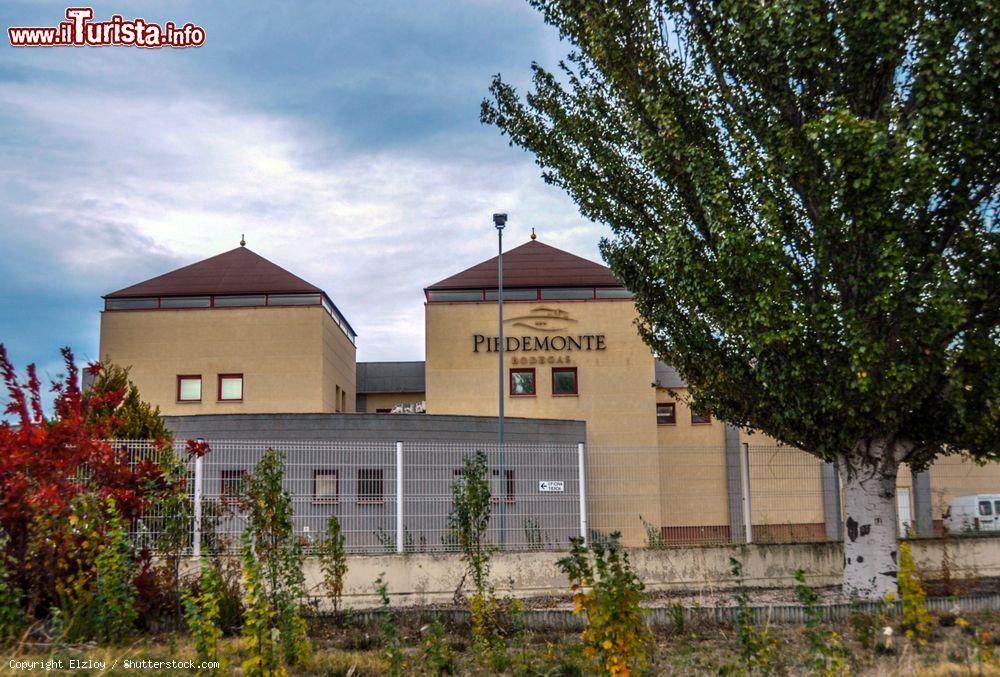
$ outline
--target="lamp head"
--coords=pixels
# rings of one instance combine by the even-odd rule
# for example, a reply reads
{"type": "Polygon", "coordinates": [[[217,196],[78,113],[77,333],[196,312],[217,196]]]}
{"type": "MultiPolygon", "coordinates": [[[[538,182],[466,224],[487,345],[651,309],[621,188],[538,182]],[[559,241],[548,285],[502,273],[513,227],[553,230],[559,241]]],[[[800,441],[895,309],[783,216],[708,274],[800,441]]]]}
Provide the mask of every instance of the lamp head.
{"type": "Polygon", "coordinates": [[[508,217],[506,213],[493,213],[493,221],[495,226],[498,230],[502,230],[505,226],[508,217]]]}

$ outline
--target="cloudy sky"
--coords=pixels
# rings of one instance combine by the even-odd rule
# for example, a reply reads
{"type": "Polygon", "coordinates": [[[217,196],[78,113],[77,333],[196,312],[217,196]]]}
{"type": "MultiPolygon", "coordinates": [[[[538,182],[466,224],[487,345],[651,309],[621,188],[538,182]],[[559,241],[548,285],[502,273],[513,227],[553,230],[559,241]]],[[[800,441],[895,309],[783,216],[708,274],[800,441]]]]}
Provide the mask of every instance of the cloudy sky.
{"type": "MultiPolygon", "coordinates": [[[[250,248],[328,291],[359,333],[359,360],[423,359],[423,287],[494,254],[492,212],[509,211],[508,244],[521,244],[534,226],[543,241],[599,261],[597,243],[604,229],[583,219],[567,196],[543,183],[531,158],[478,121],[479,105],[495,72],[524,87],[532,60],[552,67],[567,50],[554,31],[522,0],[340,0],[273,2],[93,2],[96,20],[118,13],[157,22],[195,23],[204,27],[208,38],[201,48],[148,50],[126,47],[13,49],[5,38],[0,46],[0,337],[19,368],[32,360],[51,376],[59,372],[58,347],[70,344],[82,360],[98,358],[100,295],[234,247],[244,232],[250,248]]],[[[2,26],[57,25],[67,5],[37,0],[4,0],[2,26]]]]}

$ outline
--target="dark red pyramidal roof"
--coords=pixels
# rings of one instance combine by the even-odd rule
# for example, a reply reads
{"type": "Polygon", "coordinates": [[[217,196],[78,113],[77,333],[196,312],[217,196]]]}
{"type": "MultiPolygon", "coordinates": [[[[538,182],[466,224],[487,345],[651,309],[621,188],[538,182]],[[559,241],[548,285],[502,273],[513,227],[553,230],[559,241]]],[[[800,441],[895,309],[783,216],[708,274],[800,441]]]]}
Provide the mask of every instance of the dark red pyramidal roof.
{"type": "MultiPolygon", "coordinates": [[[[532,240],[503,254],[504,288],[557,287],[619,287],[623,286],[608,267],[537,241],[532,240]]],[[[472,289],[497,288],[498,257],[494,257],[429,286],[426,290],[472,289]]]]}
{"type": "Polygon", "coordinates": [[[155,296],[183,296],[235,294],[320,293],[321,289],[303,280],[245,247],[241,246],[232,250],[105,295],[106,299],[155,296]]]}

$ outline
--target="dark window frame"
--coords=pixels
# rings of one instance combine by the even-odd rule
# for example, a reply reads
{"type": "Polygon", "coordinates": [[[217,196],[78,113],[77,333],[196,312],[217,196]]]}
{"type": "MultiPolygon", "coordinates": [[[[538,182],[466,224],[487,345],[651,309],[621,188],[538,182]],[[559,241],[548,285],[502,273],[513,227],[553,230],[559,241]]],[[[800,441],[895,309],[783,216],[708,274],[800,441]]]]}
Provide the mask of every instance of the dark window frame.
{"type": "Polygon", "coordinates": [[[709,425],[713,422],[710,414],[703,415],[697,414],[692,408],[690,411],[692,425],[709,425]]]}
{"type": "MultiPolygon", "coordinates": [[[[385,504],[386,500],[385,489],[385,468],[367,467],[369,468],[358,468],[357,472],[356,489],[356,500],[358,504],[365,505],[380,505],[385,504]],[[363,491],[366,482],[373,483],[378,481],[379,489],[377,497],[373,494],[363,491]],[[371,473],[373,477],[363,477],[367,473],[371,473]]],[[[372,484],[369,488],[373,488],[376,485],[372,484]]]]}
{"type": "Polygon", "coordinates": [[[203,379],[201,374],[178,374],[176,377],[176,403],[198,403],[202,401],[204,396],[203,389],[204,388],[203,379]],[[197,380],[199,383],[199,397],[196,399],[181,399],[181,384],[183,380],[197,380]]]}
{"type": "Polygon", "coordinates": [[[537,394],[537,376],[535,368],[532,367],[528,368],[510,368],[508,379],[509,396],[513,398],[516,397],[535,397],[537,394]],[[531,381],[532,389],[530,393],[514,393],[514,373],[528,373],[530,372],[532,376],[531,381]]]}
{"type": "Polygon", "coordinates": [[[219,373],[217,380],[217,401],[222,402],[241,402],[244,400],[245,390],[245,381],[243,373],[219,373]],[[223,379],[233,379],[239,377],[241,386],[240,391],[242,395],[238,398],[223,398],[222,393],[222,383],[223,379]]]}
{"type": "Polygon", "coordinates": [[[676,425],[676,402],[656,402],[656,413],[657,425],[660,426],[676,425]],[[670,407],[669,421],[662,421],[661,418],[665,418],[667,415],[660,412],[660,407],[670,407]]]}
{"type": "Polygon", "coordinates": [[[313,505],[330,505],[339,504],[340,500],[340,474],[338,469],[334,468],[314,468],[313,473],[313,505]],[[335,490],[333,496],[320,496],[317,491],[317,480],[322,475],[326,476],[332,475],[334,479],[334,484],[335,490]]]}
{"type": "MultiPolygon", "coordinates": [[[[509,468],[504,470],[505,479],[504,484],[504,496],[503,500],[505,504],[512,504],[516,503],[516,484],[515,469],[509,468]]],[[[495,480],[499,480],[499,469],[493,469],[490,473],[491,479],[495,480]]],[[[491,495],[492,502],[498,504],[501,500],[499,496],[491,495]]],[[[493,481],[490,482],[492,494],[492,487],[493,481]]]]}
{"type": "Polygon", "coordinates": [[[573,397],[579,395],[579,380],[578,367],[552,367],[551,372],[551,384],[552,396],[557,397],[573,397]],[[571,392],[556,392],[556,376],[557,372],[573,373],[574,379],[574,390],[571,392]]]}

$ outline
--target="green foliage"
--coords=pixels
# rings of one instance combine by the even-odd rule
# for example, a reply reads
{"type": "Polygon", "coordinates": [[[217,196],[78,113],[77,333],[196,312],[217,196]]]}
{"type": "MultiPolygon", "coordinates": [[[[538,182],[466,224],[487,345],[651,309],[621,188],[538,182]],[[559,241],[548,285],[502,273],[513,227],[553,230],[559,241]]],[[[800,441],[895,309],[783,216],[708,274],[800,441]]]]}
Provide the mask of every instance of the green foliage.
{"type": "Polygon", "coordinates": [[[128,440],[150,440],[169,441],[172,435],[161,416],[159,408],[142,400],[137,388],[130,378],[130,369],[106,361],[88,366],[88,371],[94,375],[94,381],[84,395],[96,397],[86,398],[89,403],[86,413],[87,420],[92,424],[104,420],[110,424],[108,431],[110,438],[128,440]],[[117,391],[123,393],[125,397],[108,399],[101,396],[117,391]]]}
{"type": "Polygon", "coordinates": [[[491,495],[487,476],[488,470],[486,454],[478,450],[474,455],[465,457],[459,474],[453,483],[453,505],[448,518],[449,530],[458,546],[462,560],[467,566],[477,591],[484,591],[489,575],[491,548],[487,538],[487,534],[491,513],[491,495]]]}
{"type": "Polygon", "coordinates": [[[683,605],[679,603],[675,603],[667,606],[667,612],[670,619],[675,634],[684,634],[686,622],[685,617],[685,613],[683,605]]]}
{"type": "Polygon", "coordinates": [[[766,675],[772,671],[777,647],[777,638],[773,636],[768,625],[758,629],[755,623],[749,599],[749,594],[744,584],[742,572],[742,565],[736,558],[730,557],[730,572],[736,583],[736,591],[733,598],[737,605],[737,636],[740,658],[747,672],[758,671],[766,675]]]}
{"type": "Polygon", "coordinates": [[[340,522],[336,515],[331,515],[328,520],[325,538],[319,547],[318,554],[324,582],[324,586],[332,604],[335,614],[339,609],[343,588],[343,581],[348,568],[345,550],[345,537],[341,529],[340,522]]]}
{"type": "Polygon", "coordinates": [[[1000,424],[1000,228],[1000,79],[997,5],[992,2],[827,3],[781,0],[777,2],[529,0],[574,49],[561,74],[534,65],[533,90],[524,98],[497,76],[481,117],[535,156],[546,180],[569,192],[585,216],[608,225],[616,236],[601,248],[615,274],[634,292],[644,339],[692,385],[690,393],[704,410],[830,460],[845,453],[862,462],[871,441],[896,440],[909,465],[921,470],[936,454],[965,448],[979,457],[1000,458],[996,432],[1000,424]]]}
{"type": "MultiPolygon", "coordinates": [[[[202,558],[200,565],[201,569],[196,589],[186,590],[183,596],[184,617],[194,640],[196,655],[196,662],[201,663],[220,661],[220,669],[225,667],[224,661],[218,652],[218,644],[223,634],[220,622],[221,607],[226,594],[219,569],[211,559],[202,558]]],[[[201,674],[214,674],[215,670],[198,673],[201,674]]]]}
{"type": "Polygon", "coordinates": [[[914,639],[921,645],[926,645],[930,635],[932,618],[926,604],[926,594],[916,569],[909,543],[904,541],[899,544],[899,560],[898,583],[901,605],[901,627],[906,637],[914,639]]]}
{"type": "Polygon", "coordinates": [[[280,638],[280,631],[277,627],[277,612],[271,602],[266,587],[266,577],[263,567],[255,556],[253,526],[247,526],[242,535],[243,603],[243,624],[241,632],[243,640],[243,659],[241,665],[243,674],[249,677],[280,677],[287,674],[278,642],[280,638]]]}
{"type": "Polygon", "coordinates": [[[806,628],[809,647],[809,665],[819,674],[829,677],[849,674],[849,654],[843,645],[840,636],[834,631],[822,626],[822,614],[818,606],[819,599],[815,591],[806,583],[804,570],[799,569],[795,574],[797,599],[804,609],[806,617],[806,628]]]}
{"type": "Polygon", "coordinates": [[[645,670],[648,660],[647,653],[652,637],[644,618],[645,611],[641,608],[641,597],[644,586],[632,569],[627,554],[619,545],[620,534],[616,532],[610,535],[608,543],[596,543],[589,551],[581,538],[573,539],[570,555],[556,563],[569,579],[573,596],[573,614],[586,614],[587,625],[581,634],[585,655],[596,660],[598,669],[602,674],[625,675],[645,670]]]}
{"type": "Polygon", "coordinates": [[[422,653],[426,670],[433,675],[452,675],[457,673],[457,665],[454,653],[446,641],[444,627],[439,619],[435,618],[432,622],[422,629],[424,636],[422,643],[422,653]]]}
{"type": "Polygon", "coordinates": [[[393,677],[399,677],[405,673],[406,661],[401,649],[401,641],[395,617],[390,608],[390,602],[387,585],[384,581],[384,572],[379,574],[374,584],[376,593],[379,597],[382,613],[382,638],[385,657],[389,664],[389,674],[393,677]]]}
{"type": "MultiPolygon", "coordinates": [[[[310,650],[306,624],[300,613],[304,583],[303,564],[304,556],[300,542],[294,537],[291,496],[282,486],[285,461],[284,454],[269,448],[245,482],[244,498],[248,514],[248,527],[244,535],[250,534],[249,550],[244,543],[243,556],[254,558],[251,574],[260,576],[262,583],[251,600],[258,604],[262,598],[269,608],[269,614],[254,610],[254,622],[273,621],[272,630],[281,643],[282,660],[289,665],[300,664],[308,655],[310,650]]],[[[251,613],[247,603],[251,598],[244,595],[245,616],[251,613]]],[[[247,562],[244,561],[244,586],[247,578],[247,562]]]]}
{"type": "Polygon", "coordinates": [[[870,612],[854,610],[850,613],[848,622],[852,632],[853,639],[867,651],[875,651],[879,647],[883,637],[883,630],[890,625],[888,602],[883,599],[875,603],[875,609],[870,612]]]}
{"type": "Polygon", "coordinates": [[[9,539],[4,531],[0,528],[0,642],[14,637],[27,625],[27,618],[21,607],[22,594],[20,589],[12,583],[10,573],[13,562],[9,557],[7,550],[9,539]]]}
{"type": "Polygon", "coordinates": [[[105,541],[95,560],[95,576],[96,586],[93,604],[95,622],[102,639],[107,642],[119,643],[133,632],[137,617],[136,602],[136,590],[133,583],[136,571],[135,560],[126,526],[120,516],[113,500],[109,498],[105,503],[107,516],[105,541]]]}

